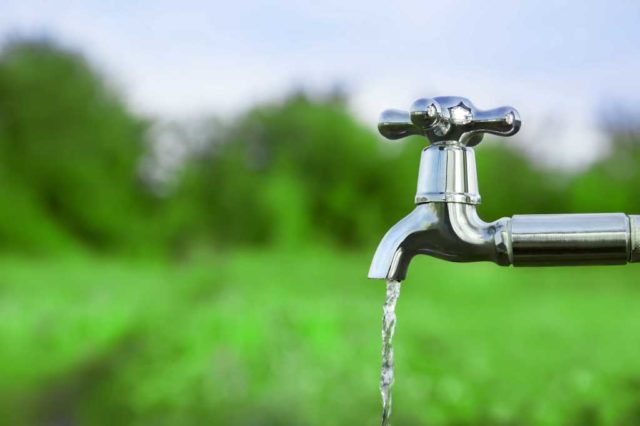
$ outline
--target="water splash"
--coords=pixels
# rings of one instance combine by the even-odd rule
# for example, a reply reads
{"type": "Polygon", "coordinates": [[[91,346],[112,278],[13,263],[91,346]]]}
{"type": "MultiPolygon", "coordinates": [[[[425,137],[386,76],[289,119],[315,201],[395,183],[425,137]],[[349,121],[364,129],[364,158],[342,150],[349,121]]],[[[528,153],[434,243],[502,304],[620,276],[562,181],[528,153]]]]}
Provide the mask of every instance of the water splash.
{"type": "Polygon", "coordinates": [[[400,282],[389,280],[387,282],[385,302],[383,308],[382,335],[382,362],[380,384],[380,389],[383,407],[381,426],[390,426],[390,420],[392,404],[391,392],[394,379],[394,358],[392,342],[395,329],[396,319],[395,308],[400,292],[400,282]]]}

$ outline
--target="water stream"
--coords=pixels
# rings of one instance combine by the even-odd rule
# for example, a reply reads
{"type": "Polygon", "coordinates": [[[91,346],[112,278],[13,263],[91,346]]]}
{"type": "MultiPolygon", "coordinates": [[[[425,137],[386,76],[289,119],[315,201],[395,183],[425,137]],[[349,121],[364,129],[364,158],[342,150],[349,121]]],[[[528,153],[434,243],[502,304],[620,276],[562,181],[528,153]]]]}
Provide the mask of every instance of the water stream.
{"type": "Polygon", "coordinates": [[[391,392],[394,379],[394,358],[392,342],[396,321],[395,307],[400,293],[400,282],[391,280],[387,282],[385,302],[383,308],[382,335],[382,362],[380,384],[380,389],[383,408],[381,426],[390,426],[390,419],[392,407],[392,397],[391,392]]]}

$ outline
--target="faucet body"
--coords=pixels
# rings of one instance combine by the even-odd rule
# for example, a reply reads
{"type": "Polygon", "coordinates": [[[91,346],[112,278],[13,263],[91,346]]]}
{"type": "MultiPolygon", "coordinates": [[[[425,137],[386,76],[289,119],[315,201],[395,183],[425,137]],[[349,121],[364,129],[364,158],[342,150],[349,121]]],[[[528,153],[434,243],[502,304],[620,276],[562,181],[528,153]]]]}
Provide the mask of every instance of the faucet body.
{"type": "Polygon", "coordinates": [[[455,202],[431,202],[420,204],[407,216],[389,230],[378,246],[369,273],[369,278],[384,279],[399,281],[405,280],[409,264],[414,255],[423,254],[454,262],[491,261],[501,265],[510,265],[509,252],[502,238],[508,227],[508,220],[503,219],[490,223],[483,222],[478,216],[474,205],[455,202]]]}
{"type": "Polygon", "coordinates": [[[472,124],[473,114],[490,120],[490,133],[509,135],[517,132],[520,122],[516,111],[507,107],[497,109],[497,117],[490,112],[478,112],[467,99],[446,97],[416,101],[409,116],[393,110],[383,113],[379,127],[382,134],[393,140],[410,134],[424,134],[435,142],[422,152],[414,210],[389,230],[378,246],[369,271],[369,278],[401,281],[405,279],[410,261],[415,255],[423,254],[454,262],[490,261],[503,266],[609,265],[640,261],[640,216],[619,213],[596,214],[517,215],[487,224],[477,214],[476,207],[480,202],[473,145],[478,144],[482,136],[476,128],[467,127],[458,132],[458,140],[439,139],[430,122],[427,133],[421,125],[429,107],[435,104],[440,126],[445,122],[450,127],[472,124]],[[461,106],[470,112],[466,123],[456,123],[455,118],[461,114],[451,110],[461,106]]]}

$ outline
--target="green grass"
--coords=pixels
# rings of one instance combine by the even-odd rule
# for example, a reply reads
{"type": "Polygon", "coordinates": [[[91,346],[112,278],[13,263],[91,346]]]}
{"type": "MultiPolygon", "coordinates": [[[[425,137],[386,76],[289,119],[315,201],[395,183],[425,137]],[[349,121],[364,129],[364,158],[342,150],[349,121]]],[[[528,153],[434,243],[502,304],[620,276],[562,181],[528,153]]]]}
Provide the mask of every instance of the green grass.
{"type": "MultiPolygon", "coordinates": [[[[378,423],[379,409],[380,318],[385,284],[365,279],[371,255],[307,249],[299,251],[241,251],[176,264],[84,257],[50,259],[0,258],[0,416],[11,424],[73,423],[82,424],[358,425],[378,423]]],[[[421,256],[415,259],[399,299],[396,338],[396,385],[394,389],[394,425],[640,425],[640,270],[636,267],[523,269],[502,268],[489,264],[451,264],[421,256]]]]}

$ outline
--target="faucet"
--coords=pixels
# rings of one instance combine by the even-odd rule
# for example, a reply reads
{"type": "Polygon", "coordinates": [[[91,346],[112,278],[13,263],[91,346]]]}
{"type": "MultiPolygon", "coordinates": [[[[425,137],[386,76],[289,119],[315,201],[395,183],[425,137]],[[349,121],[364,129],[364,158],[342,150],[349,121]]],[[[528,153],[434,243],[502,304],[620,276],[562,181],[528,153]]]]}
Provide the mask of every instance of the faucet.
{"type": "Polygon", "coordinates": [[[517,133],[521,125],[519,113],[513,107],[501,107],[490,110],[479,110],[466,98],[450,96],[420,99],[413,103],[409,111],[391,110],[383,111],[377,128],[384,137],[394,140],[413,135],[425,136],[431,144],[422,150],[414,210],[390,229],[379,243],[368,274],[369,278],[401,281],[405,279],[410,261],[415,255],[422,254],[453,262],[490,261],[502,266],[613,265],[640,261],[640,215],[628,215],[621,213],[595,214],[562,214],[518,215],[486,223],[477,214],[476,207],[481,201],[478,187],[474,149],[482,140],[485,133],[508,137],[517,133]]]}

